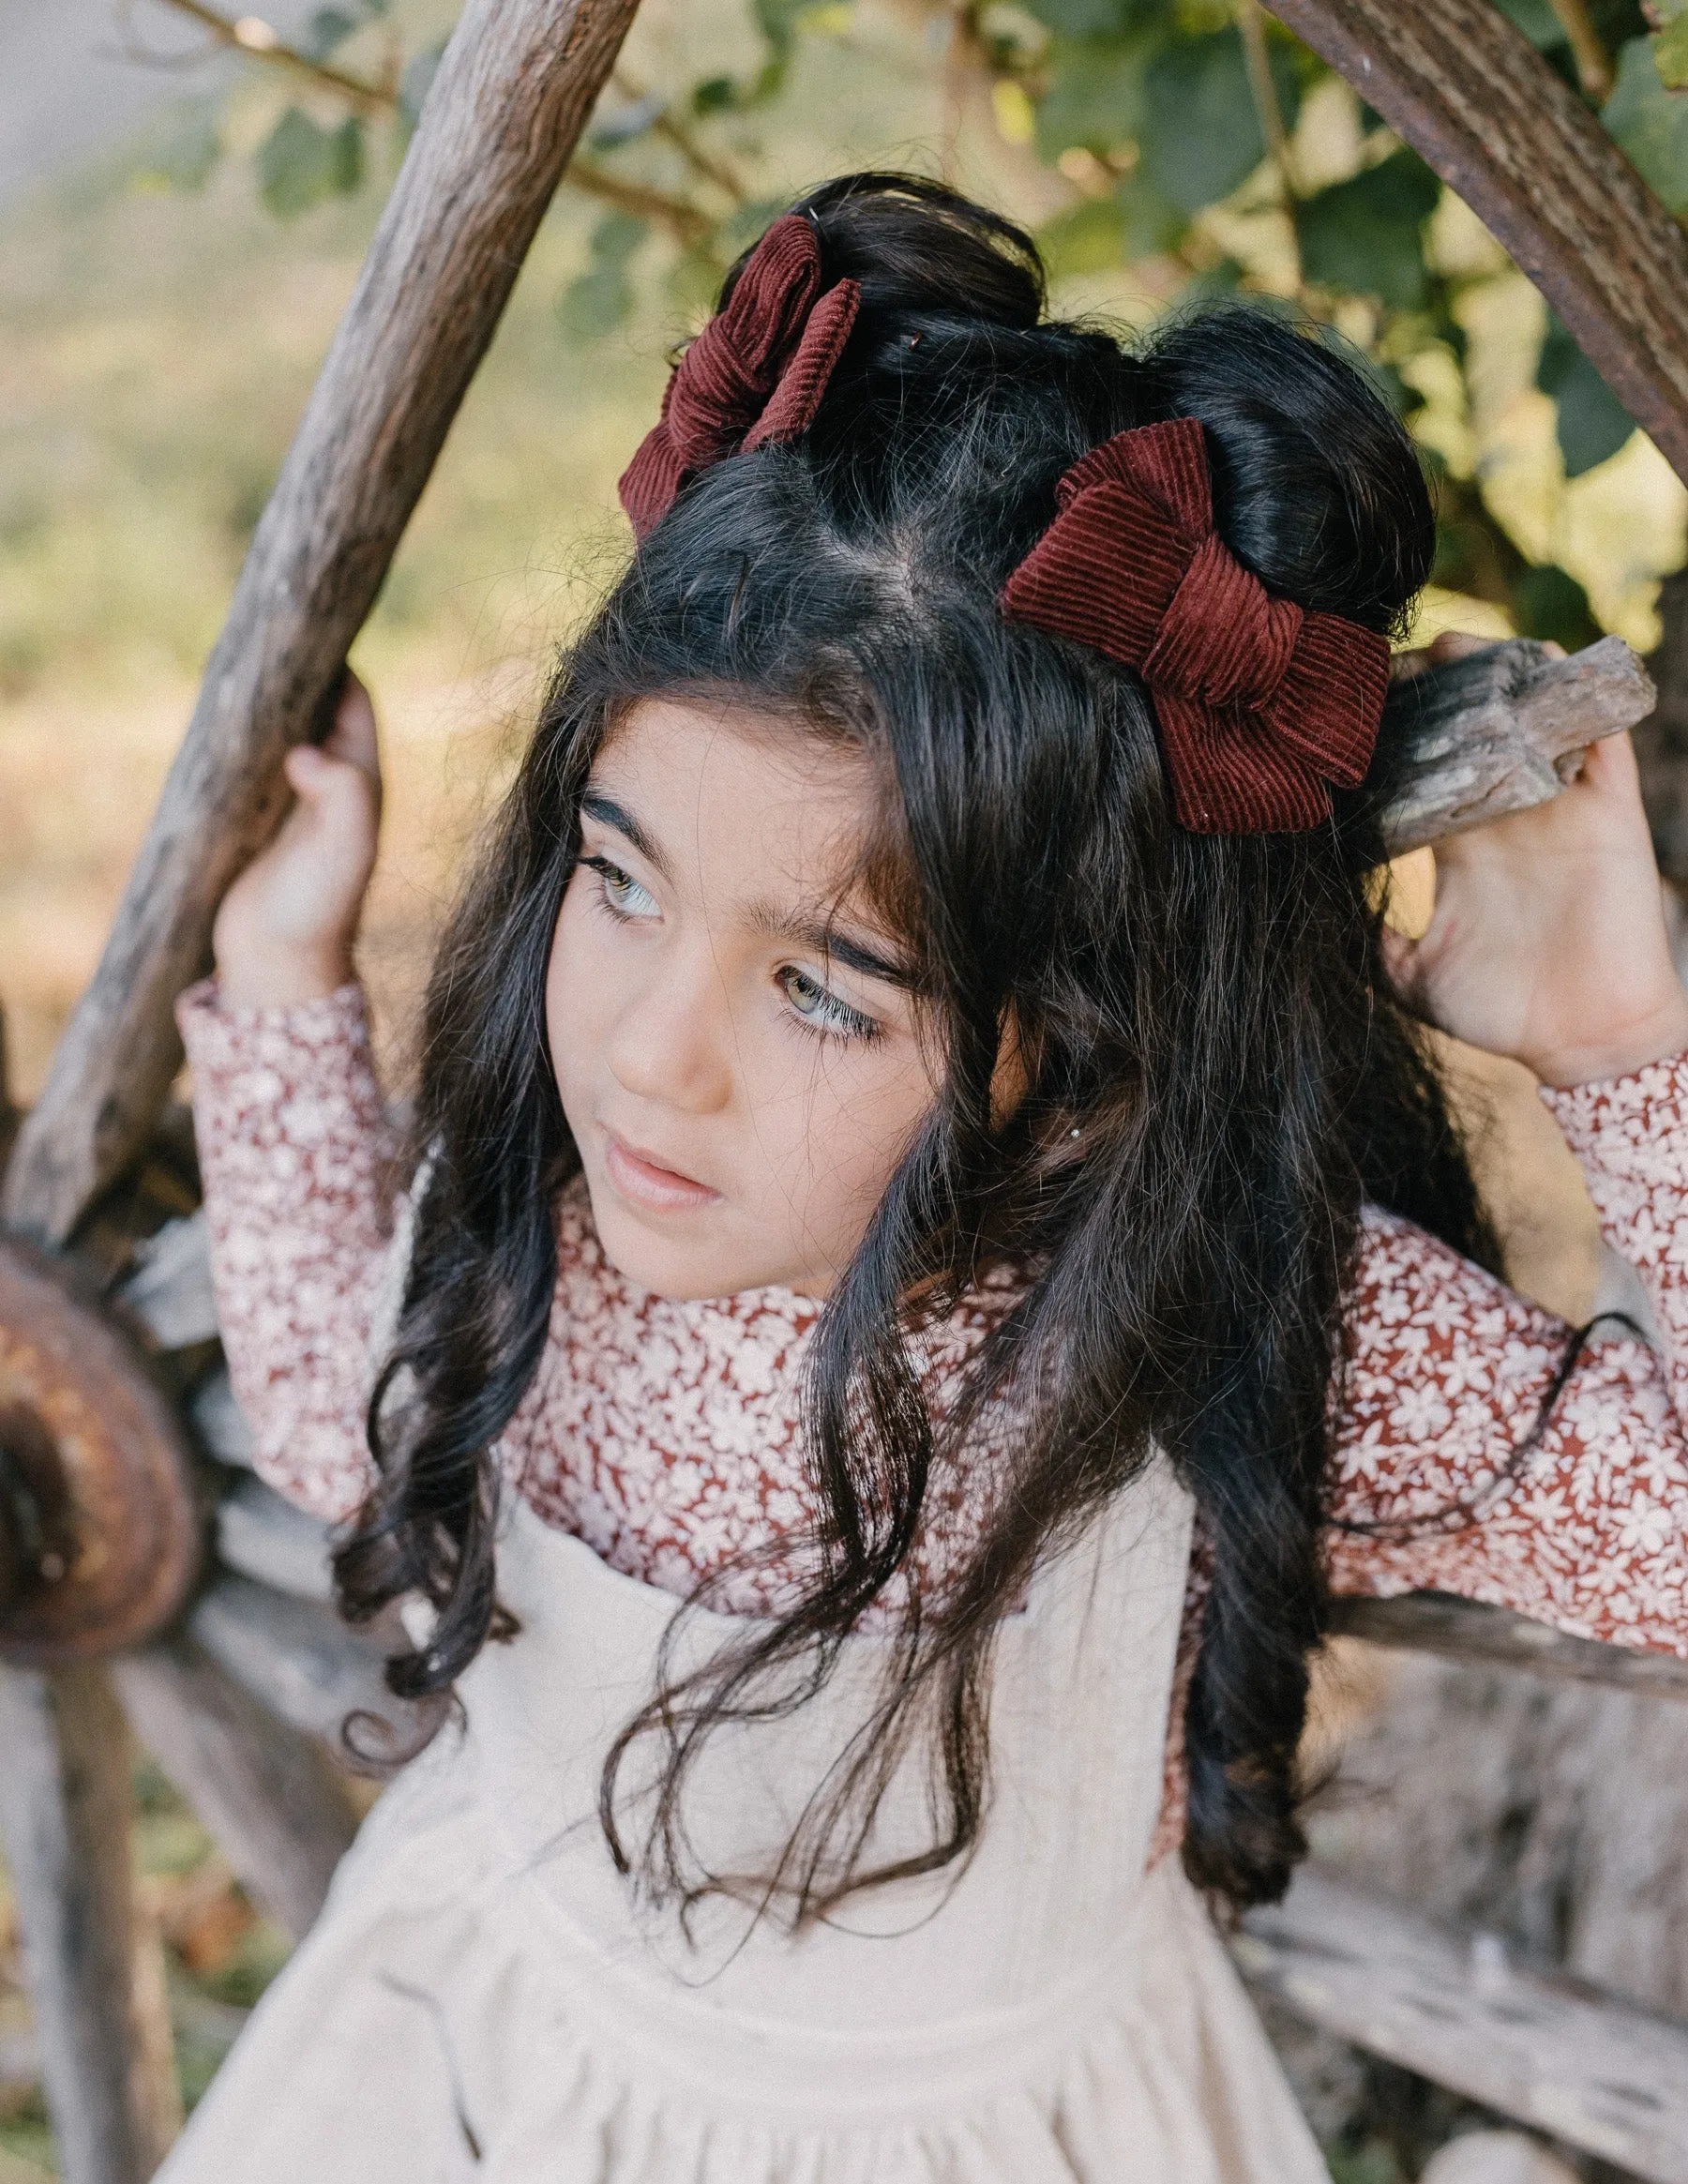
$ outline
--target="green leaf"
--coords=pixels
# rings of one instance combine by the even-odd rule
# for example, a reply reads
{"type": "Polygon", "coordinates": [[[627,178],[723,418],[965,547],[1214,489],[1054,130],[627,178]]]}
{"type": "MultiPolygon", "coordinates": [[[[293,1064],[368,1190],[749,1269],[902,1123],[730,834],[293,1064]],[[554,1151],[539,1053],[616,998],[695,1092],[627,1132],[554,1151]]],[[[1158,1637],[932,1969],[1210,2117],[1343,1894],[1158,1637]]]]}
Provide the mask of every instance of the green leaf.
{"type": "Polygon", "coordinates": [[[1298,208],[1297,224],[1304,276],[1309,281],[1330,289],[1377,296],[1388,309],[1422,309],[1428,297],[1428,279],[1424,257],[1424,228],[1439,201],[1440,184],[1416,153],[1404,149],[1349,180],[1319,192],[1298,208]]]}
{"type": "Polygon", "coordinates": [[[1661,79],[1667,88],[1675,90],[1688,86],[1688,12],[1672,21],[1652,43],[1654,63],[1661,79]]]}
{"type": "Polygon", "coordinates": [[[733,80],[728,76],[716,76],[699,83],[690,94],[693,113],[701,118],[732,108],[738,95],[733,80]]]}
{"type": "Polygon", "coordinates": [[[1625,444],[1635,428],[1633,421],[1556,315],[1550,317],[1536,372],[1536,385],[1558,403],[1558,434],[1568,477],[1577,477],[1610,458],[1625,444]]]}
{"type": "MultiPolygon", "coordinates": [[[[1146,177],[1166,199],[1191,214],[1229,195],[1262,160],[1266,146],[1249,82],[1241,34],[1233,27],[1202,37],[1180,38],[1165,46],[1151,62],[1146,76],[1145,125],[1141,137],[1146,177]]],[[[1299,109],[1300,81],[1290,55],[1275,43],[1270,50],[1274,78],[1286,126],[1292,126],[1299,109]]]]}
{"type": "Polygon", "coordinates": [[[1561,568],[1552,565],[1529,568],[1513,587],[1511,605],[1515,625],[1520,635],[1560,644],[1568,652],[1579,651],[1602,635],[1584,587],[1561,568]]]}
{"type": "Polygon", "coordinates": [[[1081,39],[1121,38],[1150,29],[1160,30],[1171,27],[1172,10],[1167,0],[1025,0],[1029,12],[1061,37],[1081,39]]]}
{"type": "Polygon", "coordinates": [[[1096,272],[1119,264],[1127,251],[1128,224],[1124,207],[1117,194],[1082,201],[1053,218],[1038,231],[1036,239],[1051,280],[1096,272]]]}
{"type": "Polygon", "coordinates": [[[1548,0],[1498,0],[1499,8],[1539,50],[1547,51],[1566,42],[1566,33],[1548,0]]]}
{"type": "Polygon", "coordinates": [[[1057,40],[1048,58],[1049,88],[1038,110],[1038,145],[1042,156],[1052,160],[1063,151],[1078,145],[1100,154],[1139,140],[1146,123],[1146,70],[1162,41],[1151,35],[1123,39],[1057,40]]]}
{"type": "Polygon", "coordinates": [[[1148,181],[1138,175],[1123,186],[1120,194],[1126,220],[1125,257],[1129,262],[1172,250],[1182,243],[1189,228],[1189,215],[1165,199],[1148,181]]]}
{"type": "Polygon", "coordinates": [[[1619,57],[1616,85],[1601,114],[1608,131],[1671,213],[1680,215],[1688,211],[1688,98],[1667,89],[1654,62],[1651,38],[1635,38],[1623,48],[1619,57]]]}
{"type": "Polygon", "coordinates": [[[649,233],[649,222],[636,216],[614,210],[597,223],[591,237],[592,267],[565,289],[557,307],[565,334],[578,340],[591,340],[608,334],[624,322],[632,309],[633,292],[628,271],[630,260],[649,233]]]}
{"type": "Polygon", "coordinates": [[[289,107],[257,153],[259,188],[266,207],[281,218],[296,216],[332,195],[353,193],[361,184],[363,170],[363,129],[358,117],[350,117],[335,129],[324,129],[300,109],[289,107]]]}

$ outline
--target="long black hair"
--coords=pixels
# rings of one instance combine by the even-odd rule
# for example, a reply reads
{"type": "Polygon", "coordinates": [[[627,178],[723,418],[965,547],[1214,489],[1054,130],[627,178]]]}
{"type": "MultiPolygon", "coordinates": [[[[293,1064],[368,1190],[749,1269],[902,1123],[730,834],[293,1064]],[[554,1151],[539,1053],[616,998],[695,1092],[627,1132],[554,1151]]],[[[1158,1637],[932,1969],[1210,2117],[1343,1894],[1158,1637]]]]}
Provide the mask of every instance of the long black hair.
{"type": "Polygon", "coordinates": [[[1023,232],[942,188],[905,178],[858,174],[804,199],[832,279],[861,282],[860,318],[807,436],[721,461],[690,482],[560,667],[523,766],[442,949],[427,1002],[415,1131],[429,1160],[404,1307],[369,1427],[383,1477],[338,1563],[342,1600],[358,1616],[415,1589],[439,1611],[432,1638],[391,1665],[398,1692],[445,1691],[499,1626],[491,1548],[499,1484],[489,1451],[532,1379],[545,1343],[555,1276],[554,1196],[579,1167],[548,1060],[542,999],[553,926],[578,848],[582,785],[609,727],[645,697],[722,693],[868,751],[885,789],[888,894],[942,1045],[942,1087],[817,1326],[803,1397],[807,1456],[822,1515],[817,1576],[792,1610],[656,1695],[610,1762],[603,1808],[612,1845],[660,1892],[694,1894],[679,1798],[701,1740],[723,1720],[776,1717],[825,1679],[846,1634],[911,1561],[929,1474],[994,1396],[1018,1422],[976,1548],[941,1600],[912,1593],[879,1711],[806,1810],[774,1880],[799,1920],[872,1880],[867,1829],[891,1767],[921,1739],[933,1771],[933,1841],[894,1873],[942,1866],[974,1840],[984,1810],[991,1634],[1036,1560],[1163,1451],[1194,1496],[1213,1579],[1184,1720],[1190,1789],[1184,1862],[1198,1883],[1243,1904],[1279,1894],[1300,1852],[1295,1757],[1321,1621],[1320,1541],[1343,1308],[1364,1200],[1397,1211],[1492,1268],[1497,1255],[1431,1056],[1384,974],[1376,882],[1391,751],[1328,824],[1300,835],[1198,836],[1175,825],[1150,700],[1138,678],[1094,653],[1004,620],[998,592],[1053,516],[1055,481],[1080,456],[1127,427],[1191,415],[1206,427],[1221,535],[1272,593],[1393,634],[1428,572],[1433,517],[1413,445],[1361,371],[1306,328],[1241,307],[1176,322],[1139,345],[1045,317],[1042,267],[1023,232]],[[957,1415],[933,1422],[911,1360],[910,1324],[1004,1262],[1021,1271],[1025,1293],[977,1353],[957,1415]],[[641,1844],[627,1845],[617,1772],[635,1739],[665,1740],[661,1790],[641,1844]],[[1011,1034],[1027,1084],[1011,1115],[993,1112],[992,1082],[1011,1034]]]}

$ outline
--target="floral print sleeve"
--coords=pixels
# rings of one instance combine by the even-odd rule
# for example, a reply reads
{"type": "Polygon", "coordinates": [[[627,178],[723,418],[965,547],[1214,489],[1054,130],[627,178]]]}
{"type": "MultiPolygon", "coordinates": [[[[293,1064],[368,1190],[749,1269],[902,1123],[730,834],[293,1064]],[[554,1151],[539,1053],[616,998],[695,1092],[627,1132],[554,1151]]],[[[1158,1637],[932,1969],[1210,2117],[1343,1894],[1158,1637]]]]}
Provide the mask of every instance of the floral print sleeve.
{"type": "Polygon", "coordinates": [[[1330,1574],[1336,1592],[1388,1594],[1432,1588],[1510,1607],[1580,1635],[1688,1653],[1688,1056],[1614,1080],[1543,1094],[1582,1165],[1609,1244],[1638,1272],[1650,1293],[1665,1355],[1612,1321],[1598,1325],[1552,1406],[1545,1431],[1516,1464],[1575,1332],[1407,1222],[1377,1212],[1368,1216],[1364,1258],[1347,1321],[1347,1363],[1336,1435],[1330,1574]]]}
{"type": "Polygon", "coordinates": [[[256,1470],[276,1489],[316,1516],[338,1522],[358,1508],[373,1475],[363,1429],[369,1388],[369,1347],[392,1231],[392,1139],[370,1057],[368,1019],[361,989],[350,985],[325,999],[284,1009],[230,1010],[208,981],[182,997],[177,1015],[193,1074],[194,1111],[219,1318],[234,1389],[253,1432],[256,1470]]]}

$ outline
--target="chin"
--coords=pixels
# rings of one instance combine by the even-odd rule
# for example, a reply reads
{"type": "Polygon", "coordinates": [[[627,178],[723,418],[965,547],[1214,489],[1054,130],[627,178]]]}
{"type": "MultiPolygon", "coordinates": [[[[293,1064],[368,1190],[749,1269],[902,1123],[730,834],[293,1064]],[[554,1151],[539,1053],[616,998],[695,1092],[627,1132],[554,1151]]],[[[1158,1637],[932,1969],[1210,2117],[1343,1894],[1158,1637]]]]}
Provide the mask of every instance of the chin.
{"type": "Polygon", "coordinates": [[[791,1285],[788,1271],[757,1263],[758,1255],[746,1252],[743,1239],[730,1239],[711,1232],[715,1225],[708,1215],[661,1228],[627,1210],[608,1187],[588,1182],[595,1234],[608,1260],[626,1280],[651,1294],[678,1302],[730,1296],[749,1288],[791,1285]]]}

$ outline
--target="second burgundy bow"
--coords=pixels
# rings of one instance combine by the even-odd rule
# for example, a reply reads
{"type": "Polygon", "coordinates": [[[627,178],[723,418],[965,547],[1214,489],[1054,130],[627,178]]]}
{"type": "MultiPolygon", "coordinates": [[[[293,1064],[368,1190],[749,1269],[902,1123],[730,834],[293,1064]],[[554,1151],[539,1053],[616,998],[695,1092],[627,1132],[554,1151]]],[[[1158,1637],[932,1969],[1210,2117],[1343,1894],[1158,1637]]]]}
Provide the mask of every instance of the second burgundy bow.
{"type": "Polygon", "coordinates": [[[1002,606],[1010,616],[1100,651],[1141,674],[1153,699],[1179,822],[1191,831],[1220,833],[1303,831],[1321,823],[1332,808],[1328,784],[1357,787],[1369,767],[1390,677],[1388,640],[1348,620],[1271,597],[1217,536],[1203,427],[1185,417],[1121,433],[1073,466],[1057,485],[1057,518],[1005,585],[1002,606]]]}

